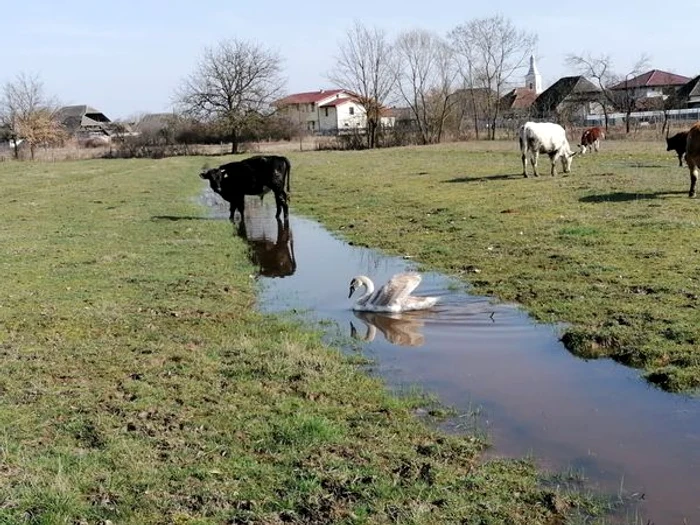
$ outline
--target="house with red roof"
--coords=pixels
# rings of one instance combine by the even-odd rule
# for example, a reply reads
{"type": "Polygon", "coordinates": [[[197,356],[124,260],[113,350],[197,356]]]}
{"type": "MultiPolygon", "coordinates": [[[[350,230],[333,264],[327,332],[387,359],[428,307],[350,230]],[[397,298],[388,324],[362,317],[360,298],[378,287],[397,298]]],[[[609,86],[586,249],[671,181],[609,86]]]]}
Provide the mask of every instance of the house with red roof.
{"type": "Polygon", "coordinates": [[[680,75],[656,69],[654,69],[637,76],[622,81],[610,87],[613,92],[624,92],[629,91],[631,97],[637,100],[641,100],[647,98],[662,97],[665,99],[690,81],[690,78],[680,75]]]}
{"type": "MultiPolygon", "coordinates": [[[[308,132],[322,134],[335,134],[350,131],[354,129],[364,129],[366,125],[365,111],[355,94],[341,89],[322,90],[292,94],[278,100],[274,104],[280,113],[298,125],[300,129],[308,132]]],[[[381,118],[382,125],[389,126],[393,125],[393,117],[386,115],[381,118]]]]}

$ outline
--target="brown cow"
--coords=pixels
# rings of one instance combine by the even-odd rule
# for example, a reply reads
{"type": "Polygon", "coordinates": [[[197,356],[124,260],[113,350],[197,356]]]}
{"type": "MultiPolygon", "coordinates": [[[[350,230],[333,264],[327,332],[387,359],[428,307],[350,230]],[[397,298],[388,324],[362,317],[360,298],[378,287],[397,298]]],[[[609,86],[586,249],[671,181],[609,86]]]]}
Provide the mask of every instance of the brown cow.
{"type": "Polygon", "coordinates": [[[692,126],[688,132],[685,157],[690,173],[690,186],[689,197],[696,197],[696,185],[698,177],[700,173],[700,122],[697,122],[692,126]]]}
{"type": "Polygon", "coordinates": [[[599,127],[593,127],[585,130],[582,134],[581,141],[579,145],[581,149],[581,154],[584,155],[589,147],[597,152],[599,151],[600,141],[605,138],[604,131],[599,127]]]}
{"type": "Polygon", "coordinates": [[[679,166],[680,168],[683,165],[682,160],[686,150],[686,146],[688,131],[683,131],[685,132],[680,132],[671,137],[666,136],[667,147],[667,151],[674,150],[678,156],[679,166]]]}

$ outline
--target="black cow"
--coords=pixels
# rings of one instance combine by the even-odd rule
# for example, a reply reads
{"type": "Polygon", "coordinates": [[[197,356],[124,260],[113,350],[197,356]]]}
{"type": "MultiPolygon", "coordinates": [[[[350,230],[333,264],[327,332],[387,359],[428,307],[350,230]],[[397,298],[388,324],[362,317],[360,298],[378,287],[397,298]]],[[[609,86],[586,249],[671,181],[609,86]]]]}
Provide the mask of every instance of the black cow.
{"type": "Polygon", "coordinates": [[[262,196],[270,190],[274,192],[277,208],[276,218],[280,216],[283,210],[285,219],[288,219],[288,194],[290,190],[290,179],[291,165],[288,159],[282,156],[266,155],[268,156],[256,156],[240,161],[223,164],[218,167],[202,171],[200,177],[209,181],[211,189],[230,203],[230,217],[233,221],[236,209],[240,211],[242,218],[244,211],[245,195],[257,195],[262,196]]]}
{"type": "Polygon", "coordinates": [[[680,132],[671,137],[666,136],[667,147],[667,151],[675,150],[678,156],[679,164],[680,167],[684,166],[682,161],[683,156],[686,152],[686,145],[688,133],[687,131],[683,131],[685,132],[680,132]]]}

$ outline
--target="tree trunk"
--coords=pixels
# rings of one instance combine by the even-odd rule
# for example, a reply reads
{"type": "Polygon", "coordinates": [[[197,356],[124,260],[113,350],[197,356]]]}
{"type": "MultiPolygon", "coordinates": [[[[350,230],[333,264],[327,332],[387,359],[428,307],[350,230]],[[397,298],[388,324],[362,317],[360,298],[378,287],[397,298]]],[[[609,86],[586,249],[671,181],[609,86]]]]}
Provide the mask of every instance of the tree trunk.
{"type": "Polygon", "coordinates": [[[607,109],[606,105],[603,105],[602,107],[604,115],[604,122],[606,135],[607,135],[609,126],[609,118],[607,109]]]}
{"type": "Polygon", "coordinates": [[[628,108],[627,112],[626,113],[626,134],[629,134],[630,132],[630,121],[631,109],[628,108]]]}
{"type": "Polygon", "coordinates": [[[30,152],[31,160],[33,161],[35,158],[35,146],[32,142],[32,144],[30,144],[30,152]]]}
{"type": "Polygon", "coordinates": [[[489,135],[490,136],[490,140],[495,141],[496,139],[496,124],[499,116],[498,97],[493,105],[491,110],[493,111],[492,116],[490,120],[491,128],[489,135]]]}
{"type": "Polygon", "coordinates": [[[479,141],[479,132],[478,117],[474,90],[472,85],[470,90],[472,105],[472,111],[474,119],[475,139],[479,141]]]}
{"type": "Polygon", "coordinates": [[[376,139],[378,123],[374,118],[367,120],[368,144],[368,149],[372,149],[376,147],[376,139]]]}
{"type": "Polygon", "coordinates": [[[238,138],[237,133],[235,129],[232,129],[230,134],[231,144],[231,154],[237,154],[238,152],[238,138]]]}

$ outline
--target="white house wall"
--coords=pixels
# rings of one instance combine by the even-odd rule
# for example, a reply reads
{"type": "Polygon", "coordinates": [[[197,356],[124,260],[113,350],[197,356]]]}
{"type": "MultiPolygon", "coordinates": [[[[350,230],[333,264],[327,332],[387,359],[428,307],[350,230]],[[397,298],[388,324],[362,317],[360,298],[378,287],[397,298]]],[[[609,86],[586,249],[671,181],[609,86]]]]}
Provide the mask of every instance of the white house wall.
{"type": "Polygon", "coordinates": [[[331,132],[337,130],[337,121],[338,123],[336,107],[330,106],[323,108],[319,108],[320,130],[323,132],[331,132]]]}
{"type": "Polygon", "coordinates": [[[347,102],[336,106],[337,114],[338,130],[358,128],[358,127],[363,128],[366,126],[366,122],[365,113],[362,107],[358,104],[354,102],[347,102]]]}

